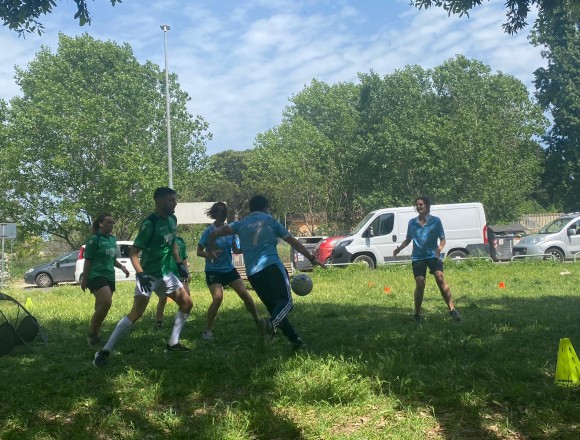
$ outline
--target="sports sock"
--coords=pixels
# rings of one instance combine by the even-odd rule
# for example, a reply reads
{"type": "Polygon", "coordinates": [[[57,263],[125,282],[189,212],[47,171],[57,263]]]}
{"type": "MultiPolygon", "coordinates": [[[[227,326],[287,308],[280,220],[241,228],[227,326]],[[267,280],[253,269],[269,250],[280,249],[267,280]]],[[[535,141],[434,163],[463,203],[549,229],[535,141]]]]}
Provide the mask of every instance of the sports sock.
{"type": "Polygon", "coordinates": [[[170,339],[169,340],[169,345],[172,346],[178,343],[179,341],[180,334],[186,322],[190,315],[179,310],[178,309],[175,319],[170,339]]]}
{"type": "Polygon", "coordinates": [[[130,329],[133,324],[126,315],[118,323],[115,328],[108,340],[103,348],[103,351],[111,352],[118,340],[130,329]]]}

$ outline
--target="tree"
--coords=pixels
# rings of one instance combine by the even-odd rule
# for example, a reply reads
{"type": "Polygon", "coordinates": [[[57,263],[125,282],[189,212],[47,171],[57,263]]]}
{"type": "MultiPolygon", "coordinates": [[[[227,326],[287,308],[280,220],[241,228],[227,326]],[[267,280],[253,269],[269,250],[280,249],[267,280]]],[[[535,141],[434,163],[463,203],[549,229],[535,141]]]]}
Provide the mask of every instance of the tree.
{"type": "Polygon", "coordinates": [[[569,211],[580,210],[580,135],[580,10],[572,8],[572,2],[564,1],[548,14],[544,14],[537,24],[532,35],[533,44],[544,47],[542,54],[548,61],[548,67],[535,70],[536,96],[544,109],[551,112],[554,123],[544,138],[548,146],[546,150],[546,164],[544,179],[550,201],[563,210],[569,211]]]}
{"type": "Polygon", "coordinates": [[[244,184],[244,177],[252,150],[237,151],[233,150],[226,150],[210,156],[205,162],[202,169],[191,178],[192,184],[185,188],[183,194],[192,200],[205,201],[223,201],[228,205],[229,221],[240,218],[247,211],[247,203],[252,195],[251,188],[244,184]]]}
{"type": "MultiPolygon", "coordinates": [[[[546,14],[550,14],[560,1],[558,0],[506,0],[505,4],[507,10],[506,14],[507,20],[503,25],[504,30],[510,34],[516,33],[526,27],[528,24],[526,20],[531,7],[535,5],[538,9],[539,21],[546,14]]],[[[470,10],[483,4],[484,0],[412,0],[411,4],[420,9],[422,8],[426,9],[433,6],[438,7],[442,7],[449,15],[454,14],[461,16],[464,14],[468,15],[470,10]]],[[[568,3],[572,4],[576,0],[572,0],[568,3]]]]}
{"type": "MultiPolygon", "coordinates": [[[[56,0],[0,0],[0,13],[4,26],[8,26],[10,30],[15,30],[20,34],[36,32],[40,35],[44,30],[43,25],[38,20],[41,15],[45,15],[51,13],[56,4],[56,0]]],[[[77,11],[74,16],[74,19],[78,19],[81,26],[91,22],[91,18],[87,6],[87,0],[74,0],[77,6],[77,11]]],[[[123,0],[109,0],[113,6],[117,3],[121,3],[123,0]]]]}
{"type": "MultiPolygon", "coordinates": [[[[12,98],[8,114],[8,143],[4,150],[11,166],[4,176],[9,189],[8,197],[16,202],[8,214],[17,219],[30,231],[57,235],[76,248],[85,237],[92,219],[101,212],[109,212],[117,219],[116,234],[121,239],[129,238],[139,222],[152,208],[151,194],[155,187],[165,185],[168,179],[165,117],[164,78],[158,66],[151,63],[139,64],[129,46],[95,40],[88,35],[72,38],[60,34],[57,53],[53,53],[44,46],[25,70],[17,67],[16,78],[23,96],[12,98]]],[[[172,142],[175,183],[178,191],[191,184],[190,175],[199,169],[204,159],[207,124],[199,117],[194,119],[186,110],[187,94],[180,89],[176,76],[171,75],[172,142]]]]}

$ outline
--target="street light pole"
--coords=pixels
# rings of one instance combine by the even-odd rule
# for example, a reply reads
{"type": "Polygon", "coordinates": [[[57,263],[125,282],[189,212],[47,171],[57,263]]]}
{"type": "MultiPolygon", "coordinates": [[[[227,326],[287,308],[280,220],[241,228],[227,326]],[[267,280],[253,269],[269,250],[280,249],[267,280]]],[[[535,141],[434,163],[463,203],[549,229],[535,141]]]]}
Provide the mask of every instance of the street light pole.
{"type": "Polygon", "coordinates": [[[166,94],[166,113],[167,135],[167,142],[168,164],[168,184],[169,188],[173,188],[173,181],[172,158],[171,135],[170,110],[170,105],[169,82],[168,74],[167,51],[167,41],[166,37],[167,33],[170,29],[170,25],[162,25],[160,26],[164,33],[164,43],[165,65],[165,72],[166,94]]]}

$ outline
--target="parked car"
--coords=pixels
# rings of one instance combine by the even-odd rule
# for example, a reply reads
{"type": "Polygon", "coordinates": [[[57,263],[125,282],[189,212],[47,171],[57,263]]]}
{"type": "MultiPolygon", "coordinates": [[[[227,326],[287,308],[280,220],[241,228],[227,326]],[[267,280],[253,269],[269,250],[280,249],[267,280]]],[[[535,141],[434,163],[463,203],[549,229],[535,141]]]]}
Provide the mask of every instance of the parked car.
{"type": "MultiPolygon", "coordinates": [[[[414,207],[394,207],[372,211],[362,219],[351,234],[336,243],[332,255],[333,264],[363,263],[374,269],[378,265],[394,262],[411,258],[412,246],[407,246],[397,257],[393,257],[393,250],[403,242],[406,236],[408,221],[417,215],[414,207]]],[[[461,204],[432,205],[430,211],[434,215],[440,217],[445,231],[446,244],[441,254],[451,259],[464,258],[470,255],[488,255],[489,251],[485,213],[481,203],[459,203],[461,204]]]]}
{"type": "MultiPolygon", "coordinates": [[[[302,271],[311,271],[313,268],[311,263],[300,253],[293,248],[291,248],[291,260],[295,269],[302,271]]],[[[298,241],[299,241],[304,245],[306,249],[312,253],[316,245],[326,237],[323,236],[310,236],[306,237],[296,237],[298,241]]]]}
{"type": "Polygon", "coordinates": [[[544,254],[550,254],[558,261],[562,261],[566,259],[573,259],[575,254],[580,253],[580,212],[577,212],[564,215],[545,226],[537,233],[523,237],[513,248],[513,256],[527,256],[540,258],[544,258],[544,254]]]}
{"type": "Polygon", "coordinates": [[[332,261],[331,256],[334,248],[337,242],[341,240],[345,236],[335,236],[326,238],[321,241],[314,247],[313,251],[313,255],[321,262],[325,264],[330,264],[332,261]]]}
{"type": "MultiPolygon", "coordinates": [[[[128,278],[125,275],[119,268],[115,268],[115,281],[122,281],[135,280],[136,273],[129,259],[129,251],[134,241],[117,241],[117,260],[126,267],[130,274],[128,278]]],[[[82,244],[78,257],[74,274],[74,279],[77,283],[81,282],[84,265],[84,257],[85,245],[82,244]]]]}
{"type": "Polygon", "coordinates": [[[48,287],[61,282],[75,282],[75,267],[79,254],[79,250],[76,250],[63,255],[48,263],[42,264],[27,270],[24,276],[25,283],[30,284],[35,284],[39,287],[48,287]]]}

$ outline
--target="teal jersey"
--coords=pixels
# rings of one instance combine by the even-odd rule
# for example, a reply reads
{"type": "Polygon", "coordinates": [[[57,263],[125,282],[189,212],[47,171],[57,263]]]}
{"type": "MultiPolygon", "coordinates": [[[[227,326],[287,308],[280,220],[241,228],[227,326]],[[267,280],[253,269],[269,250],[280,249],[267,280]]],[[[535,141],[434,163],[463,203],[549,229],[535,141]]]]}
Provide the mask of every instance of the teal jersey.
{"type": "Polygon", "coordinates": [[[116,259],[117,253],[116,238],[112,235],[106,236],[98,232],[97,232],[88,239],[85,246],[84,258],[85,258],[91,262],[91,268],[88,276],[88,280],[91,280],[97,277],[103,277],[114,282],[115,276],[114,264],[116,259]]]}
{"type": "Polygon", "coordinates": [[[161,217],[154,213],[144,220],[134,241],[133,246],[142,250],[141,255],[141,265],[144,273],[159,278],[169,274],[176,272],[176,264],[173,254],[173,248],[176,237],[177,218],[173,215],[166,218],[161,217]]]}

